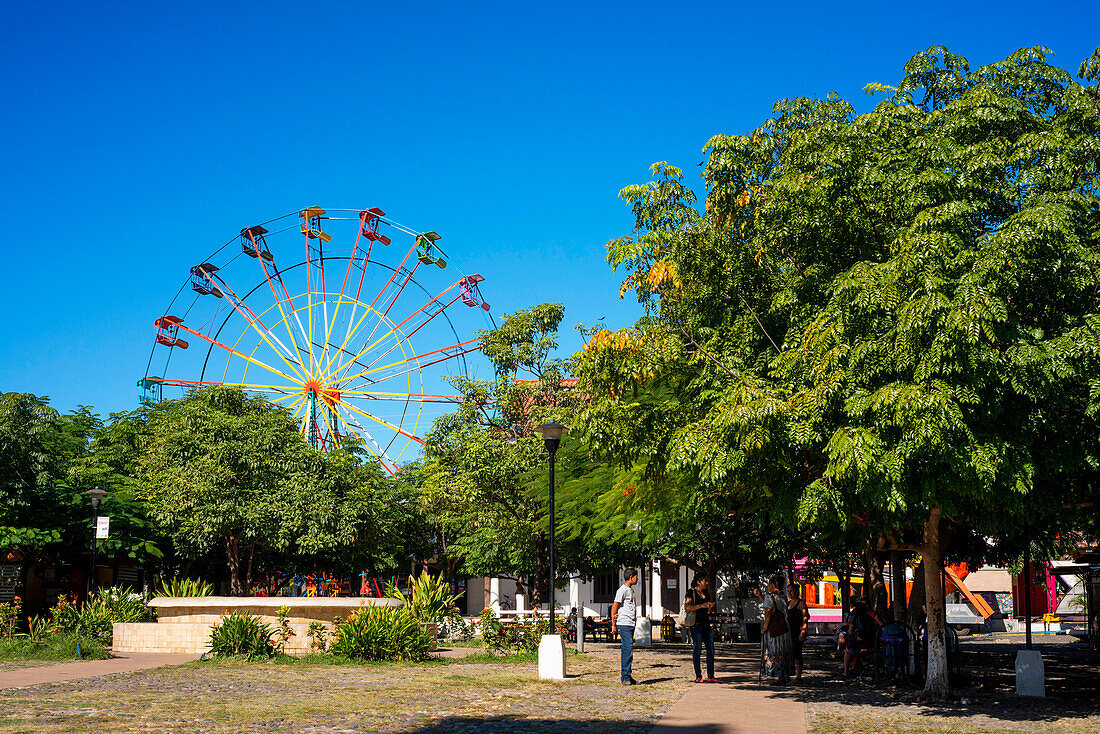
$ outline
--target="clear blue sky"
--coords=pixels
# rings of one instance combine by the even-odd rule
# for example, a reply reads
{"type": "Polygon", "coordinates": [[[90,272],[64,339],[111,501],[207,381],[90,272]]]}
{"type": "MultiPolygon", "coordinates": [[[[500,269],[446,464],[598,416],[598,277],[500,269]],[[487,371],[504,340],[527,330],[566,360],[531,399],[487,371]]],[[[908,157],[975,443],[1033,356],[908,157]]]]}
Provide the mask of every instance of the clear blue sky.
{"type": "Polygon", "coordinates": [[[631,218],[616,194],[623,185],[647,180],[649,163],[663,159],[684,167],[696,186],[701,147],[713,133],[744,133],[763,122],[776,98],[837,92],[864,110],[872,103],[860,91],[867,82],[895,83],[909,55],[940,42],[979,66],[1024,46],[1042,43],[1056,51],[1055,62],[1072,71],[1100,42],[1094,2],[1015,3],[881,3],[644,3],[313,3],[6,3],[0,61],[4,103],[0,123],[4,163],[0,188],[5,276],[0,295],[0,390],[47,394],[61,411],[88,403],[102,413],[132,408],[153,337],[152,320],[160,315],[193,264],[249,224],[314,204],[332,207],[380,206],[402,224],[443,232],[448,250],[465,271],[485,274],[484,292],[496,315],[550,300],[567,304],[565,348],[580,345],[570,326],[604,317],[608,326],[624,326],[638,317],[637,305],[617,298],[618,277],[603,263],[603,243],[630,230],[631,218]]]}

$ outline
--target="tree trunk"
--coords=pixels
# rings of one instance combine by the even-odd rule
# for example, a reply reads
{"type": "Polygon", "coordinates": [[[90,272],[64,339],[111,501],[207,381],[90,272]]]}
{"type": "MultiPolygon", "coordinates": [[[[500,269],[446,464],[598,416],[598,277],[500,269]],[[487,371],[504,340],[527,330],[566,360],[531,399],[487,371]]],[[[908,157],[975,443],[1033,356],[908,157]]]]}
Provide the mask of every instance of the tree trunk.
{"type": "Polygon", "coordinates": [[[943,548],[941,544],[940,523],[941,508],[937,507],[932,509],[925,525],[922,552],[925,567],[924,571],[928,641],[927,672],[924,693],[937,700],[946,699],[950,692],[946,651],[945,630],[946,623],[943,605],[944,596],[941,575],[943,563],[943,548]]]}
{"type": "Polygon", "coordinates": [[[878,556],[869,539],[863,551],[864,579],[864,595],[867,601],[868,608],[880,622],[885,622],[887,618],[887,597],[885,584],[878,556]]]}
{"type": "Polygon", "coordinates": [[[904,621],[906,614],[906,595],[905,568],[902,551],[890,551],[891,587],[891,605],[893,609],[893,620],[898,621],[904,621]]]}
{"type": "Polygon", "coordinates": [[[227,541],[226,547],[230,577],[230,594],[234,596],[243,596],[244,594],[241,582],[239,551],[238,542],[235,536],[229,535],[227,541]]]}
{"type": "Polygon", "coordinates": [[[245,587],[251,592],[253,588],[253,571],[254,557],[257,543],[255,541],[249,545],[249,554],[246,574],[245,577],[245,587]]]}
{"type": "Polygon", "coordinates": [[[923,555],[914,573],[914,580],[907,607],[908,613],[908,623],[915,630],[926,621],[924,610],[926,596],[925,591],[925,569],[926,565],[923,555]]]}

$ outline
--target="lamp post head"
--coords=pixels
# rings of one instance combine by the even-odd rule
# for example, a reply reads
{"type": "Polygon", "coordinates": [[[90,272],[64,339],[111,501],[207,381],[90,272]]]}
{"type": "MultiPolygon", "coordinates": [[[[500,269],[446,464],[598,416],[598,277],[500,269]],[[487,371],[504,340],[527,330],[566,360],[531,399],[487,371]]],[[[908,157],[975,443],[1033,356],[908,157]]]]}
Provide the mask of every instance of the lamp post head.
{"type": "Polygon", "coordinates": [[[88,496],[89,496],[94,510],[97,510],[103,497],[107,495],[106,491],[102,490],[98,487],[96,487],[83,493],[88,496]]]}
{"type": "Polygon", "coordinates": [[[569,431],[569,428],[554,421],[550,421],[535,428],[534,430],[540,432],[543,436],[546,449],[552,454],[557,450],[562,436],[569,431]]]}

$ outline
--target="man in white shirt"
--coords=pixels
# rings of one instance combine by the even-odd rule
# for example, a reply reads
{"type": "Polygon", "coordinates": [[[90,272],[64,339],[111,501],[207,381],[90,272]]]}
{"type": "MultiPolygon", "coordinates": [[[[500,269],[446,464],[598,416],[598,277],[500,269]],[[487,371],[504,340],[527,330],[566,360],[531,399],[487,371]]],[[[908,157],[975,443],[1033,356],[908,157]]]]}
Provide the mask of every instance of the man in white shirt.
{"type": "Polygon", "coordinates": [[[638,572],[634,569],[627,569],[624,573],[624,582],[617,592],[610,613],[612,634],[618,633],[621,640],[621,681],[623,685],[635,685],[636,681],[631,677],[634,635],[637,607],[633,587],[638,581],[638,572]]]}

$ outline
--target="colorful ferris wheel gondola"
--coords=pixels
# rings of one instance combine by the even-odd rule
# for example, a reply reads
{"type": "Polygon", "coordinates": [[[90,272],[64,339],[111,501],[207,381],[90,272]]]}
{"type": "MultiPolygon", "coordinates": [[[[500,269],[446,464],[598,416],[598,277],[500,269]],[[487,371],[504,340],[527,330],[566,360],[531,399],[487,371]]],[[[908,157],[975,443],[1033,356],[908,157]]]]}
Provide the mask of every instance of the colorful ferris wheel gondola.
{"type": "Polygon", "coordinates": [[[139,401],[155,401],[196,388],[219,385],[234,386],[287,408],[298,419],[302,434],[316,447],[325,451],[353,439],[367,449],[388,472],[394,473],[424,444],[421,436],[434,419],[461,399],[450,386],[454,378],[468,376],[468,356],[480,348],[474,329],[494,325],[480,290],[481,274],[461,274],[456,280],[440,279],[447,262],[436,232],[414,230],[387,219],[381,208],[327,210],[312,206],[269,221],[243,228],[231,241],[195,266],[165,314],[154,320],[155,340],[146,373],[137,383],[139,401]],[[484,325],[470,319],[471,310],[450,308],[458,303],[483,311],[484,325]],[[390,247],[404,237],[405,248],[390,247]],[[304,260],[292,257],[304,248],[304,260]]]}

